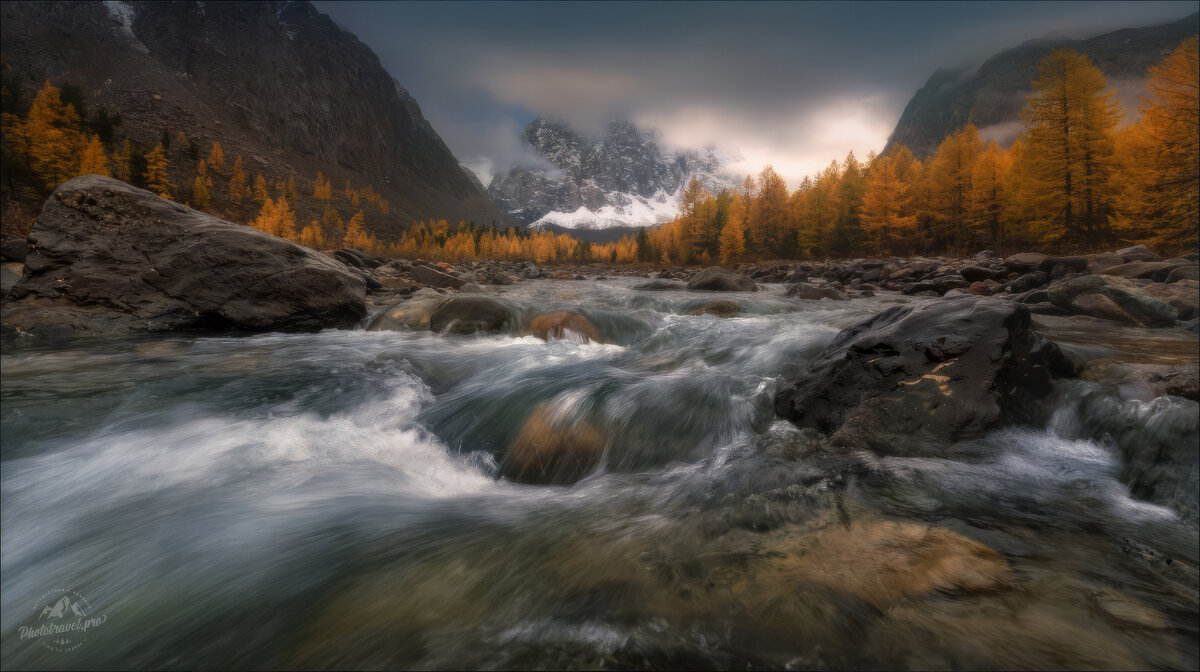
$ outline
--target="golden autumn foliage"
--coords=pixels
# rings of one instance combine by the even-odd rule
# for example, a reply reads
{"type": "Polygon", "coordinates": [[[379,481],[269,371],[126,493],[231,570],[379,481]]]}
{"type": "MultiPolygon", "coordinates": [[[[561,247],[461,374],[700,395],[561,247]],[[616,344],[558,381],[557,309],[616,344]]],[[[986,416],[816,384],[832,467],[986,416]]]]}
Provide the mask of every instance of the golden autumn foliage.
{"type": "Polygon", "coordinates": [[[47,81],[37,93],[24,119],[7,118],[4,125],[10,128],[11,142],[18,155],[23,157],[27,165],[46,188],[52,189],[65,180],[76,175],[80,164],[80,152],[85,143],[79,128],[80,121],[75,107],[62,101],[59,89],[47,81]]]}
{"type": "Polygon", "coordinates": [[[211,203],[211,195],[212,179],[208,176],[206,161],[202,159],[198,161],[197,174],[193,182],[192,197],[192,206],[201,209],[207,209],[211,203]]]}
{"type": "Polygon", "coordinates": [[[246,194],[246,176],[242,158],[239,154],[235,159],[230,178],[228,188],[230,202],[236,205],[241,205],[245,198],[246,194]]]}
{"type": "Polygon", "coordinates": [[[80,165],[77,174],[84,175],[92,174],[106,176],[111,176],[108,166],[104,148],[97,134],[93,136],[84,149],[80,161],[80,165]]]}
{"type": "Polygon", "coordinates": [[[322,175],[319,171],[314,184],[313,196],[318,200],[323,201],[329,201],[332,197],[332,186],[329,180],[322,175]]]}
{"type": "Polygon", "coordinates": [[[264,201],[259,216],[250,224],[254,227],[271,235],[291,239],[295,236],[295,214],[286,198],[273,199],[268,196],[264,201]]]}
{"type": "Polygon", "coordinates": [[[211,148],[210,153],[207,159],[208,164],[214,171],[219,172],[223,169],[225,160],[224,152],[220,142],[214,141],[211,148]]]}
{"type": "Polygon", "coordinates": [[[145,155],[146,167],[143,175],[147,188],[163,198],[171,199],[174,186],[170,181],[168,171],[169,165],[163,145],[159,144],[145,155]]]}
{"type": "Polygon", "coordinates": [[[910,240],[916,228],[916,216],[911,212],[909,186],[898,177],[897,159],[903,160],[903,156],[877,158],[866,183],[862,215],[862,226],[870,251],[875,254],[887,254],[902,247],[905,241],[910,240]]]}

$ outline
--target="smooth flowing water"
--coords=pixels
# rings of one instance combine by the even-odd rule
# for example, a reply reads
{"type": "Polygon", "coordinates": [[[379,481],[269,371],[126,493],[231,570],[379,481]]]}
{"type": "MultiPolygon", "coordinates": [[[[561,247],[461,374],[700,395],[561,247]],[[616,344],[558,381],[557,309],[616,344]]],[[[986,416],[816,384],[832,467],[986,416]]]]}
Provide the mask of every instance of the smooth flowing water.
{"type": "MultiPolygon", "coordinates": [[[[529,311],[581,310],[614,342],[605,344],[517,336],[441,336],[427,332],[326,331],[318,334],[83,340],[49,345],[6,341],[2,359],[2,660],[4,668],[513,668],[793,668],[1197,667],[1196,522],[1132,496],[1121,479],[1120,439],[1112,427],[1170,446],[1197,442],[1198,404],[1102,376],[1062,384],[1049,427],[1006,428],[935,458],[902,458],[823,450],[809,434],[773,418],[774,379],[816,357],[839,330],[907,298],[891,295],[845,302],[787,300],[778,285],[739,295],[635,291],[630,280],[600,282],[529,282],[506,289],[504,298],[529,311]],[[538,407],[588,425],[603,437],[604,458],[588,476],[573,486],[523,485],[501,477],[498,462],[538,407]],[[94,620],[88,630],[56,638],[22,634],[61,593],[94,620]],[[716,298],[739,303],[738,318],[688,314],[716,298]]],[[[1050,320],[1042,326],[1092,359],[1143,363],[1120,330],[1077,333],[1050,320]]],[[[1195,334],[1159,329],[1154,350],[1169,361],[1195,360],[1195,334]]]]}

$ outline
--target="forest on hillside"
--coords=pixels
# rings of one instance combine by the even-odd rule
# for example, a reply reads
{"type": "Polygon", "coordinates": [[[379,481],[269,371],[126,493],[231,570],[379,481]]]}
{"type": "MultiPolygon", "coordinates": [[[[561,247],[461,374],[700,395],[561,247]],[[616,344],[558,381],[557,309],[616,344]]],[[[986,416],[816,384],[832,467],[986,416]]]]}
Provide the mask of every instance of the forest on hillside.
{"type": "MultiPolygon", "coordinates": [[[[982,249],[1004,251],[1085,252],[1123,244],[1144,244],[1169,253],[1195,249],[1200,218],[1200,119],[1197,88],[1200,47],[1193,37],[1148,71],[1140,119],[1124,126],[1114,92],[1088,57],[1064,47],[1044,58],[1022,114],[1026,131],[1008,148],[984,140],[971,124],[944,138],[934,155],[919,160],[904,146],[860,159],[851,152],[792,190],[770,165],[735,189],[709,194],[695,177],[685,187],[676,219],[613,243],[588,243],[564,234],[445,221],[415,222],[396,240],[381,239],[373,232],[371,215],[388,215],[389,203],[371,186],[335,188],[321,173],[268,183],[260,174],[250,179],[239,156],[230,161],[216,141],[204,152],[184,132],[163,130],[161,143],[140,152],[120,135],[120,117],[99,109],[90,112],[79,88],[46,83],[27,105],[6,78],[3,92],[4,182],[46,195],[62,181],[83,173],[113,176],[190,206],[317,249],[353,247],[381,256],[463,259],[491,258],[586,262],[692,264],[786,258],[820,258],[927,254],[966,255],[982,249]],[[321,217],[297,216],[298,204],[321,217]]],[[[6,231],[25,233],[33,218],[10,199],[4,218],[6,231]]]]}

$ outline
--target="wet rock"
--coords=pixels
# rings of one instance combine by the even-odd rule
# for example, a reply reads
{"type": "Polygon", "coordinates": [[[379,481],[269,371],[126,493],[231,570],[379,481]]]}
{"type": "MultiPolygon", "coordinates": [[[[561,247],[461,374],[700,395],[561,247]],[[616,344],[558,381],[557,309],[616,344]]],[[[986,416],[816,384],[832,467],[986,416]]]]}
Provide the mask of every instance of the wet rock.
{"type": "Polygon", "coordinates": [[[26,240],[9,234],[0,234],[0,260],[7,262],[23,262],[28,252],[26,240]]]}
{"type": "Polygon", "coordinates": [[[1020,253],[1009,257],[1005,259],[1004,264],[1008,270],[1020,273],[1026,273],[1040,267],[1042,263],[1046,260],[1046,255],[1035,253],[1020,253]]]}
{"type": "Polygon", "coordinates": [[[1047,289],[1050,302],[1056,306],[1071,313],[1115,320],[1138,325],[1157,327],[1174,325],[1177,320],[1177,311],[1128,280],[1110,276],[1090,275],[1055,282],[1047,289]]]}
{"type": "Polygon", "coordinates": [[[1009,574],[1008,564],[998,552],[984,544],[974,541],[943,527],[931,527],[907,522],[878,520],[831,527],[815,535],[812,545],[796,562],[793,576],[806,583],[815,583],[839,592],[849,593],[881,609],[905,597],[937,593],[986,591],[1000,587],[1009,574]]]}
{"type": "Polygon", "coordinates": [[[1200,363],[1191,363],[1168,367],[1152,372],[1147,378],[1153,383],[1155,388],[1165,394],[1178,396],[1200,402],[1200,363]]]}
{"type": "Polygon", "coordinates": [[[1112,253],[1101,253],[1087,256],[1087,272],[1094,274],[1100,274],[1104,272],[1109,268],[1126,263],[1120,254],[1112,253]]]}
{"type": "Polygon", "coordinates": [[[840,333],[808,370],[782,379],[775,396],[775,413],[801,427],[812,427],[831,436],[832,445],[873,450],[891,454],[936,454],[949,443],[979,436],[1002,422],[1042,422],[1047,411],[1042,401],[1052,392],[1052,365],[1058,348],[1033,332],[1029,310],[1025,305],[997,298],[965,296],[894,307],[840,333]]]}
{"type": "Polygon", "coordinates": [[[713,315],[726,318],[736,316],[740,311],[738,304],[729,300],[719,300],[707,302],[689,311],[689,315],[713,315]]]}
{"type": "Polygon", "coordinates": [[[997,274],[996,271],[976,266],[967,266],[960,270],[960,274],[964,280],[973,283],[988,280],[994,280],[997,274]]]}
{"type": "Polygon", "coordinates": [[[423,265],[415,265],[411,272],[415,280],[424,285],[441,288],[460,288],[464,284],[463,280],[431,267],[423,265]]]}
{"type": "Polygon", "coordinates": [[[582,343],[592,341],[600,343],[610,342],[588,318],[580,314],[561,311],[552,313],[534,316],[531,320],[529,329],[532,334],[544,340],[561,339],[582,343]]]}
{"type": "Polygon", "coordinates": [[[990,279],[972,283],[968,289],[971,294],[982,296],[989,296],[1003,290],[1003,285],[995,280],[990,279]]]}
{"type": "Polygon", "coordinates": [[[686,288],[685,283],[660,280],[656,280],[649,282],[636,285],[632,289],[643,291],[661,291],[682,290],[686,288]]]}
{"type": "Polygon", "coordinates": [[[1110,267],[1104,271],[1104,275],[1128,278],[1149,278],[1158,271],[1174,265],[1163,262],[1137,261],[1110,267]]]}
{"type": "Polygon", "coordinates": [[[9,293],[22,278],[23,269],[23,265],[19,263],[10,262],[0,265],[0,299],[6,299],[9,293]]]}
{"type": "Polygon", "coordinates": [[[711,267],[699,272],[687,282],[686,289],[694,291],[757,291],[757,287],[752,279],[743,275],[732,273],[720,267],[711,267]]]}
{"type": "Polygon", "coordinates": [[[457,334],[492,333],[511,331],[516,322],[516,313],[512,308],[503,302],[487,296],[467,295],[450,298],[438,306],[430,316],[430,329],[435,332],[457,334]]]}
{"type": "Polygon", "coordinates": [[[594,469],[602,456],[605,442],[603,434],[587,422],[571,418],[568,410],[549,403],[536,406],[501,462],[501,470],[505,477],[523,483],[551,485],[564,485],[574,483],[594,469]]]}
{"type": "Polygon", "coordinates": [[[445,299],[440,296],[429,297],[414,298],[396,304],[388,308],[373,319],[366,329],[369,331],[429,330],[431,314],[445,299]]]}
{"type": "Polygon", "coordinates": [[[23,332],[54,331],[120,332],[201,329],[231,329],[261,331],[304,331],[355,325],[365,314],[365,282],[344,265],[324,255],[245,226],[222,221],[110,178],[91,175],[72,179],[57,188],[43,208],[30,235],[25,277],[13,290],[2,320],[7,328],[23,332]]]}
{"type": "Polygon", "coordinates": [[[1200,280],[1200,265],[1191,264],[1177,267],[1171,270],[1164,281],[1169,284],[1177,282],[1181,280],[1189,280],[1196,281],[1200,280]]]}
{"type": "Polygon", "coordinates": [[[576,279],[575,275],[568,271],[562,270],[557,271],[550,275],[550,279],[555,280],[574,280],[576,279]]]}
{"type": "Polygon", "coordinates": [[[1050,278],[1049,274],[1038,271],[1025,274],[1011,281],[1008,286],[1011,293],[1020,293],[1046,286],[1050,282],[1050,278]]]}
{"type": "Polygon", "coordinates": [[[1116,254],[1120,256],[1124,262],[1149,261],[1157,261],[1162,258],[1151,251],[1144,245],[1137,245],[1116,251],[1116,254]]]}
{"type": "Polygon", "coordinates": [[[1200,310],[1200,282],[1184,279],[1171,284],[1155,283],[1147,284],[1142,287],[1143,291],[1172,307],[1176,311],[1178,320],[1184,321],[1196,318],[1200,310]]]}
{"type": "Polygon", "coordinates": [[[842,291],[832,287],[819,287],[807,284],[799,283],[794,285],[787,290],[786,296],[793,298],[805,300],[815,300],[828,299],[836,301],[844,301],[850,299],[849,295],[842,291]]]}

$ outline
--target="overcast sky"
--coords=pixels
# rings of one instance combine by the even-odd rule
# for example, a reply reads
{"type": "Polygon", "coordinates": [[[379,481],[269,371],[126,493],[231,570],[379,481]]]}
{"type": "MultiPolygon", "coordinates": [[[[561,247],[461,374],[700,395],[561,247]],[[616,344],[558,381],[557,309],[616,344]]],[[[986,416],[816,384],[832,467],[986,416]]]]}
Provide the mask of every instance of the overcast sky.
{"type": "Polygon", "coordinates": [[[393,76],[415,96],[425,115],[462,162],[486,168],[529,159],[519,139],[520,128],[539,115],[558,118],[588,133],[618,115],[658,130],[667,146],[695,148],[712,144],[735,158],[738,172],[755,172],[770,162],[792,185],[852,149],[860,156],[881,149],[909,98],[938,67],[974,66],[998,51],[1029,39],[1058,35],[1083,38],[1113,29],[1164,23],[1196,12],[1197,2],[845,2],[823,3],[451,2],[315,2],[317,7],[373,49],[393,76]]]}

